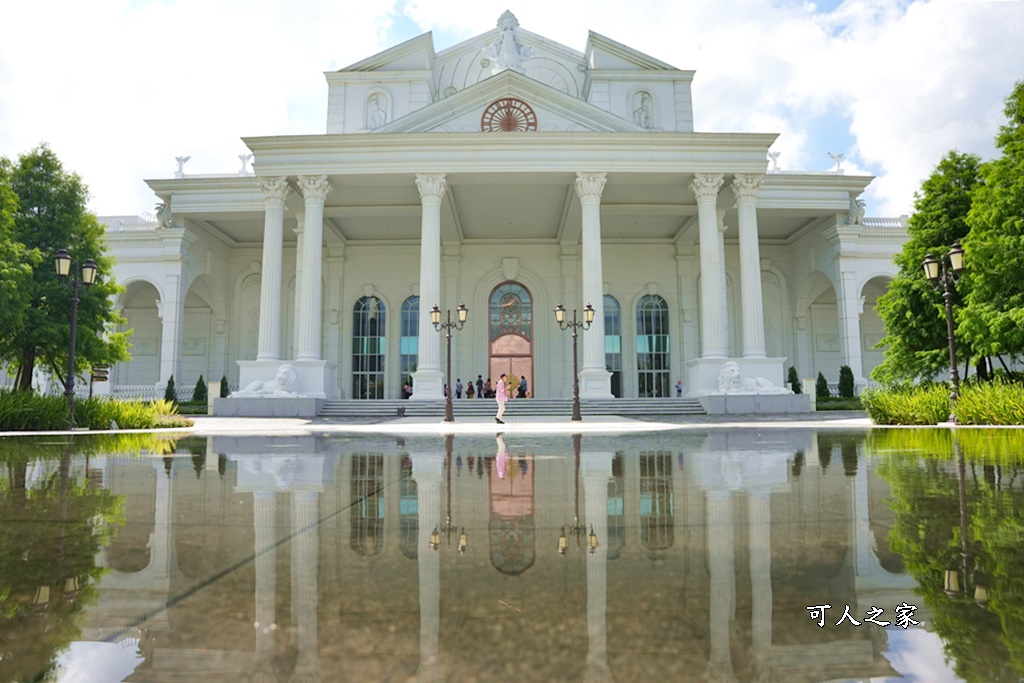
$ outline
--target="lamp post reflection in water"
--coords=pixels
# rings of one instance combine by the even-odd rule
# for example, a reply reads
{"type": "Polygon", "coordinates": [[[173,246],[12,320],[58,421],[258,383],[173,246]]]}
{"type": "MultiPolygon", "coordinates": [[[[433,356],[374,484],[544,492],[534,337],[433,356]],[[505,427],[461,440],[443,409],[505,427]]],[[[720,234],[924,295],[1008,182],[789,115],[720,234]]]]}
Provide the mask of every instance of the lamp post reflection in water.
{"type": "Polygon", "coordinates": [[[449,546],[451,545],[451,536],[458,527],[459,531],[457,550],[463,556],[468,548],[468,536],[463,527],[452,524],[451,517],[451,485],[452,456],[454,435],[448,434],[445,438],[446,453],[445,458],[446,480],[446,514],[444,523],[435,527],[431,534],[429,543],[431,550],[436,551],[440,548],[440,535],[444,535],[449,546]]]}
{"type": "Polygon", "coordinates": [[[587,535],[588,553],[594,554],[599,545],[599,540],[592,524],[587,534],[587,525],[579,523],[579,487],[581,452],[581,433],[572,434],[574,459],[574,516],[572,524],[562,526],[557,545],[557,550],[560,555],[566,555],[569,543],[566,533],[576,538],[577,548],[580,548],[580,541],[583,536],[587,535]]]}
{"type": "Polygon", "coordinates": [[[982,608],[986,608],[989,600],[989,588],[987,578],[977,569],[977,563],[972,569],[970,560],[972,555],[969,542],[969,525],[966,496],[966,469],[965,458],[953,430],[952,437],[953,448],[957,461],[957,469],[961,543],[959,565],[954,561],[945,572],[944,589],[947,595],[953,598],[969,595],[973,583],[973,599],[982,608]]]}

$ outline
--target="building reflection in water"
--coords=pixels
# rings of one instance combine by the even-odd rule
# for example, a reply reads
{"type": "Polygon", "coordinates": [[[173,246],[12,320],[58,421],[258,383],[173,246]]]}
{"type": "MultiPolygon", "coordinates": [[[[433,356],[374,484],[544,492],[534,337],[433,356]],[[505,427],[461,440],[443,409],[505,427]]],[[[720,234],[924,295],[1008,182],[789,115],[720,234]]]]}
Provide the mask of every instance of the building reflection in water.
{"type": "MultiPolygon", "coordinates": [[[[485,438],[336,441],[314,438],[213,438],[205,461],[227,465],[192,474],[191,462],[176,458],[167,475],[161,465],[107,458],[104,479],[114,490],[140,476],[158,485],[123,489],[132,510],[149,505],[152,533],[101,557],[141,569],[125,572],[112,565],[89,616],[91,638],[154,634],[131,681],[169,680],[187,671],[216,680],[294,681],[415,679],[421,681],[481,679],[502,671],[514,672],[517,680],[547,680],[554,669],[560,680],[621,681],[663,678],[752,681],[890,675],[882,629],[820,629],[806,618],[806,604],[849,604],[860,609],[912,598],[913,580],[885,569],[877,556],[879,519],[871,519],[873,499],[883,500],[888,490],[856,457],[857,440],[839,443],[805,432],[776,430],[768,434],[741,431],[671,434],[640,450],[608,438],[485,438]],[[567,519],[585,530],[561,553],[567,519]],[[842,467],[811,467],[834,457],[842,458],[842,467]],[[134,599],[138,618],[122,618],[134,599]]],[[[144,536],[128,528],[125,540],[144,536]]]]}

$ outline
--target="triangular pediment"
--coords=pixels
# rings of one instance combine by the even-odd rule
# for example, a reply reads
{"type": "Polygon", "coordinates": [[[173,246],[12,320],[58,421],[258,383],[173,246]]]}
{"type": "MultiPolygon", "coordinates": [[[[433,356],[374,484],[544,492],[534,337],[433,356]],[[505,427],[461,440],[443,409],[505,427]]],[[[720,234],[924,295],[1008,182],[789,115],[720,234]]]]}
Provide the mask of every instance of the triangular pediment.
{"type": "Polygon", "coordinates": [[[588,131],[593,132],[645,132],[639,126],[545,84],[511,70],[506,70],[439,101],[422,108],[377,129],[373,133],[481,132],[481,120],[486,109],[498,100],[504,98],[519,100],[529,106],[536,116],[538,132],[588,131]]]}
{"type": "Polygon", "coordinates": [[[586,52],[586,62],[589,68],[595,70],[633,70],[656,71],[681,71],[676,67],[668,64],[595,32],[590,30],[586,52]]]}
{"type": "Polygon", "coordinates": [[[340,72],[393,71],[409,71],[428,70],[432,69],[435,53],[431,33],[427,32],[368,58],[338,70],[340,72]]]}

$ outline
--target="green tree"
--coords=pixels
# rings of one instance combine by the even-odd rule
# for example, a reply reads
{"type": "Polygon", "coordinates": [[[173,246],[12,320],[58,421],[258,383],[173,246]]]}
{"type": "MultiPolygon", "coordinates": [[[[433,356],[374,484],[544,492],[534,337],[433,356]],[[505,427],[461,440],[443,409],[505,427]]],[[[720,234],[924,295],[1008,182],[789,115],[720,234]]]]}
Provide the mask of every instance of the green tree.
{"type": "Polygon", "coordinates": [[[855,388],[855,382],[852,370],[848,365],[841,366],[839,375],[838,392],[839,396],[843,398],[854,398],[855,388]]]}
{"type": "Polygon", "coordinates": [[[801,382],[795,366],[790,366],[788,370],[787,380],[794,394],[802,394],[802,389],[801,382]]]}
{"type": "Polygon", "coordinates": [[[220,397],[224,398],[228,397],[230,393],[228,385],[228,381],[225,375],[223,375],[220,382],[220,397]]]}
{"type": "Polygon", "coordinates": [[[1006,354],[1017,357],[1024,352],[1024,80],[1017,82],[1011,94],[1006,98],[1004,110],[1007,120],[994,141],[1002,156],[982,166],[983,183],[977,188],[967,221],[971,232],[963,243],[966,254],[967,305],[960,313],[960,330],[975,348],[989,355],[1006,354]]]}
{"type": "Polygon", "coordinates": [[[164,400],[168,401],[175,404],[178,402],[175,384],[173,374],[169,378],[165,389],[164,400]]]}
{"type": "Polygon", "coordinates": [[[202,375],[200,375],[193,392],[192,401],[195,402],[206,402],[208,394],[207,387],[202,375]]]}
{"type": "Polygon", "coordinates": [[[830,398],[830,392],[827,381],[823,374],[819,372],[816,380],[815,389],[816,399],[825,399],[830,398]]]}
{"type": "MultiPolygon", "coordinates": [[[[872,378],[885,383],[932,378],[948,369],[948,337],[943,297],[927,282],[922,265],[929,252],[940,259],[955,241],[963,240],[969,231],[967,217],[972,205],[972,193],[979,183],[980,159],[974,155],[954,151],[946,154],[915,196],[914,212],[908,222],[909,239],[894,260],[900,271],[879,299],[876,310],[885,325],[886,337],[879,343],[887,346],[884,362],[872,371],[872,378]]],[[[976,352],[968,344],[960,347],[960,360],[968,361],[976,352]]],[[[962,280],[956,291],[963,292],[966,283],[962,280]]],[[[955,303],[960,294],[954,293],[955,303]]]]}
{"type": "MultiPolygon", "coordinates": [[[[80,290],[77,324],[76,371],[84,370],[93,364],[114,362],[128,358],[126,333],[114,332],[113,328],[124,321],[113,309],[113,296],[124,290],[111,277],[112,261],[105,251],[104,231],[95,216],[86,210],[87,188],[77,174],[65,170],[56,155],[44,144],[18,158],[17,165],[5,159],[0,164],[0,205],[10,206],[11,194],[16,198],[10,229],[0,228],[0,268],[7,270],[13,268],[19,278],[16,288],[5,284],[0,342],[0,363],[8,363],[17,370],[16,386],[30,390],[34,368],[40,364],[63,382],[66,375],[70,330],[71,295],[67,284],[57,276],[52,259],[65,247],[79,264],[92,257],[98,266],[97,283],[90,288],[80,290]]],[[[0,207],[0,225],[3,221],[4,209],[0,207]]]]}

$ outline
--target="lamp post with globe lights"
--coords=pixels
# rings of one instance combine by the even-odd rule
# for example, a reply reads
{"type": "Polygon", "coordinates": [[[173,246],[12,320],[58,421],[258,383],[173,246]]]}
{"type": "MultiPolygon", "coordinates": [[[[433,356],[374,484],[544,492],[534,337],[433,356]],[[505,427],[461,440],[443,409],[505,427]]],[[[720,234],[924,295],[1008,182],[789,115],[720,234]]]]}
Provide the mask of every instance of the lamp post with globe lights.
{"type": "Polygon", "coordinates": [[[945,304],[950,362],[950,376],[952,385],[950,422],[956,422],[955,412],[960,380],[957,365],[952,302],[953,292],[952,287],[960,278],[964,269],[964,251],[957,241],[942,259],[937,259],[929,253],[922,264],[929,282],[936,291],[942,291],[945,304]]]}
{"type": "Polygon", "coordinates": [[[453,387],[451,380],[451,349],[452,329],[462,330],[468,317],[468,308],[460,302],[457,312],[458,321],[453,323],[450,309],[448,309],[446,322],[441,323],[441,311],[436,303],[430,312],[431,321],[436,330],[445,330],[447,355],[446,368],[446,386],[445,422],[454,422],[452,397],[453,387]]]}

